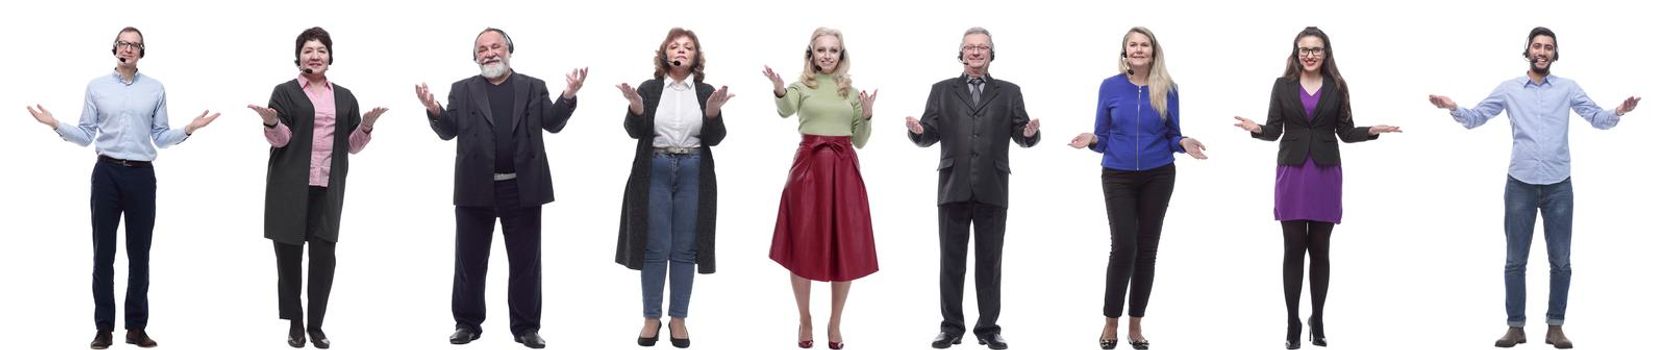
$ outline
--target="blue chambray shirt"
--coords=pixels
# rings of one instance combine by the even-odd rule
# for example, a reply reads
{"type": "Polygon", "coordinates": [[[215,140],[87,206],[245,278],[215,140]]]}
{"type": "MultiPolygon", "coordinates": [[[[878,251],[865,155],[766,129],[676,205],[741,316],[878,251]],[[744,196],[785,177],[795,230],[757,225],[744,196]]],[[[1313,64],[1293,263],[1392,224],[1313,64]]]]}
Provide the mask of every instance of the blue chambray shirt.
{"type": "Polygon", "coordinates": [[[183,129],[170,129],[166,107],[166,96],[162,84],[156,80],[136,72],[131,82],[123,81],[118,71],[91,80],[86,89],[84,106],[79,122],[75,125],[60,121],[56,131],[63,139],[82,146],[94,143],[97,154],[119,159],[137,161],[151,161],[155,159],[157,147],[167,147],[184,141],[187,137],[183,129]]]}
{"type": "Polygon", "coordinates": [[[1466,128],[1477,128],[1503,111],[1507,113],[1513,129],[1513,148],[1508,173],[1511,177],[1529,184],[1543,185],[1559,183],[1570,177],[1570,155],[1568,141],[1569,113],[1571,109],[1598,129],[1610,129],[1617,125],[1619,118],[1613,110],[1605,110],[1592,101],[1573,80],[1549,75],[1538,85],[1526,76],[1504,81],[1486,98],[1471,109],[1459,108],[1449,114],[1466,128]]]}

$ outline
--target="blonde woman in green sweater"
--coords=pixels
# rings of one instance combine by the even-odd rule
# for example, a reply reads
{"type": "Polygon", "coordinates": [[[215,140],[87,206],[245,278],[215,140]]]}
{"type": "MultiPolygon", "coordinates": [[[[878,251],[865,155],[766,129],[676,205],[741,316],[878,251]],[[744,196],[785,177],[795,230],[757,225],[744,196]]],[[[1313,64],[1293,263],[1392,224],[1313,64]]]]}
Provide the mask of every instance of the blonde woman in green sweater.
{"type": "Polygon", "coordinates": [[[766,65],[763,73],[772,82],[778,112],[783,118],[799,114],[799,131],[803,136],[783,191],[770,257],[789,270],[800,317],[798,344],[799,348],[810,348],[813,344],[809,299],[811,280],[832,282],[832,298],[827,337],[829,349],[842,349],[843,341],[839,328],[842,312],[851,281],[878,271],[866,189],[860,173],[855,148],[864,147],[870,134],[873,102],[877,93],[854,90],[848,73],[850,62],[840,31],[818,27],[805,51],[803,72],[799,80],[787,86],[780,76],[766,65]]]}

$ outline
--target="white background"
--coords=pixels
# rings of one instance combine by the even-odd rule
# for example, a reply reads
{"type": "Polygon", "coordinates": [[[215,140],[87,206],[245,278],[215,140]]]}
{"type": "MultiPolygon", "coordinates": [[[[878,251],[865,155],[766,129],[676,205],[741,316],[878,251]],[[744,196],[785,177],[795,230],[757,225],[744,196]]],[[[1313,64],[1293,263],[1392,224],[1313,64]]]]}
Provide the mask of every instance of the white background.
{"type": "MultiPolygon", "coordinates": [[[[1433,92],[1472,107],[1501,81],[1523,75],[1522,45],[1530,27],[1556,29],[1564,56],[1552,71],[1579,81],[1593,100],[1610,109],[1630,94],[1648,98],[1614,130],[1598,131],[1574,116],[1570,128],[1577,204],[1568,333],[1584,349],[1626,348],[1651,342],[1663,311],[1659,255],[1663,190],[1653,155],[1660,152],[1660,28],[1638,2],[1221,2],[793,2],[738,4],[642,1],[532,2],[418,2],[378,5],[355,2],[178,3],[15,1],[6,3],[4,67],[0,197],[0,324],[7,349],[81,349],[93,335],[88,196],[93,149],[76,147],[30,119],[22,106],[39,103],[75,123],[86,81],[110,74],[109,42],[124,25],[147,33],[142,72],[165,83],[176,128],[206,108],[226,115],[179,146],[158,152],[158,220],[153,247],[150,332],[168,349],[282,349],[286,323],[276,318],[274,257],[261,228],[267,147],[249,103],[264,104],[273,86],[297,76],[291,61],[295,34],[316,24],[332,32],[337,59],[329,78],[355,92],[363,107],[390,106],[368,149],[354,157],[327,330],[340,348],[449,349],[453,238],[452,173],[455,144],[437,139],[424,120],[411,86],[426,81],[443,99],[451,82],[479,73],[463,56],[482,27],[500,26],[518,40],[514,68],[559,86],[567,69],[591,67],[578,110],[564,132],[546,136],[558,200],[544,207],[544,336],[559,348],[631,349],[641,321],[639,274],[613,263],[620,199],[635,144],[619,127],[626,103],[610,85],[650,79],[652,53],[670,26],[695,29],[709,54],[708,83],[731,86],[738,96],[725,109],[730,136],[714,150],[720,178],[718,274],[697,276],[689,323],[695,346],[708,349],[791,348],[797,317],[785,271],[766,257],[781,188],[797,139],[795,120],[776,117],[761,65],[795,76],[812,29],[824,25],[845,30],[857,88],[880,90],[873,139],[859,154],[869,189],[882,270],[855,283],[842,332],[851,349],[925,348],[938,327],[935,173],[939,149],[918,149],[904,138],[903,117],[920,113],[931,83],[961,74],[953,55],[965,28],[977,25],[991,29],[999,56],[992,74],[1023,86],[1031,116],[1043,120],[1043,143],[1012,152],[1013,190],[1005,257],[1004,334],[1018,349],[1091,348],[1099,332],[1108,236],[1096,153],[1066,147],[1068,137],[1091,129],[1097,84],[1115,73],[1119,39],[1132,24],[1154,29],[1181,91],[1183,129],[1209,146],[1210,161],[1183,159],[1164,237],[1145,333],[1159,349],[1276,348],[1285,328],[1280,282],[1281,236],[1271,213],[1275,144],[1252,139],[1231,125],[1234,114],[1263,120],[1271,81],[1282,72],[1293,35],[1309,24],[1329,32],[1340,68],[1351,84],[1358,123],[1401,125],[1407,132],[1345,147],[1346,222],[1335,230],[1328,327],[1337,349],[1486,348],[1504,330],[1502,196],[1511,140],[1505,116],[1468,131],[1425,100],[1433,92]]],[[[486,333],[472,348],[516,348],[508,333],[502,236],[492,258],[486,333]]],[[[1529,268],[1529,348],[1540,348],[1547,283],[1542,239],[1537,235],[1529,268]]],[[[826,346],[827,284],[814,288],[817,348],[826,346]]],[[[977,317],[969,275],[967,322],[977,317]]],[[[125,281],[125,258],[119,258],[117,280],[125,281]]]]}

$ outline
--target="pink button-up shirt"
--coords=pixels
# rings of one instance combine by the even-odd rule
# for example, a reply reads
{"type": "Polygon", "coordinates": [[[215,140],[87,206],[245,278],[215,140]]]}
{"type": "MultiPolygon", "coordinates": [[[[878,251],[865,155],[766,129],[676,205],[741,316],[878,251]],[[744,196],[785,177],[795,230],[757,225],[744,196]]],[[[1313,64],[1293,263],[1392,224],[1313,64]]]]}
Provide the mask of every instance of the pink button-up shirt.
{"type": "MultiPolygon", "coordinates": [[[[298,78],[304,92],[312,103],[314,111],[314,125],[309,172],[309,186],[327,187],[330,179],[332,155],[337,118],[333,87],[328,81],[318,84],[312,84],[304,77],[298,78]]],[[[284,147],[291,141],[292,131],[285,125],[280,123],[275,127],[265,129],[265,135],[272,147],[284,147]]],[[[357,154],[367,145],[371,138],[370,131],[362,125],[355,129],[348,138],[349,153],[357,154]]]]}

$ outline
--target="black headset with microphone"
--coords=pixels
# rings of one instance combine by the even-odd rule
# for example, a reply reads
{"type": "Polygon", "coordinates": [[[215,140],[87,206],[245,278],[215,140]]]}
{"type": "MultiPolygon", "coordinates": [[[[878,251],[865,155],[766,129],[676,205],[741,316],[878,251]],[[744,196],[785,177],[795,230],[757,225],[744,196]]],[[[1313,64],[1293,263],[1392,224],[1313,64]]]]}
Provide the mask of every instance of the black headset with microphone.
{"type": "MultiPolygon", "coordinates": [[[[958,52],[957,59],[961,61],[965,65],[969,64],[965,60],[964,56],[964,52],[958,52]]],[[[989,55],[988,61],[993,62],[995,57],[995,53],[992,47],[989,51],[989,55]]]]}
{"type": "MultiPolygon", "coordinates": [[[[111,51],[113,55],[117,54],[118,48],[119,50],[120,33],[133,32],[139,35],[141,39],[141,43],[139,43],[139,57],[141,58],[145,57],[144,36],[137,28],[131,27],[126,27],[118,33],[118,38],[115,43],[113,41],[111,51]]],[[[125,63],[127,58],[118,58],[121,62],[125,63]]]]}
{"type": "MultiPolygon", "coordinates": [[[[498,28],[488,27],[481,32],[481,34],[488,32],[496,32],[500,34],[505,40],[508,52],[512,54],[515,52],[515,46],[510,36],[504,31],[498,28]]],[[[475,53],[471,51],[471,61],[476,61],[475,53]]]]}
{"type": "MultiPolygon", "coordinates": [[[[327,60],[327,64],[333,65],[334,52],[330,52],[327,60]]],[[[306,74],[313,74],[313,70],[310,68],[304,68],[304,67],[300,70],[306,74]]],[[[294,62],[297,67],[301,67],[300,61],[298,56],[294,62]]]]}
{"type": "MultiPolygon", "coordinates": [[[[812,59],[813,55],[812,48],[808,47],[805,51],[805,57],[807,61],[812,59]]],[[[842,63],[846,60],[846,55],[847,51],[842,48],[840,52],[839,62],[842,63]]]]}
{"type": "MultiPolygon", "coordinates": [[[[811,48],[807,48],[805,51],[805,59],[809,59],[813,57],[813,52],[811,48]]],[[[840,55],[840,59],[843,63],[846,57],[846,52],[845,50],[841,50],[840,55]]]]}
{"type": "MultiPolygon", "coordinates": [[[[1522,54],[1525,59],[1533,60],[1530,55],[1530,50],[1533,42],[1533,38],[1540,36],[1547,36],[1553,40],[1553,45],[1557,45],[1557,39],[1555,34],[1550,29],[1543,27],[1535,27],[1531,32],[1525,44],[1525,47],[1522,54]]],[[[1552,57],[1550,59],[1551,63],[1558,60],[1560,56],[1560,49],[1554,48],[1552,57]]]]}

